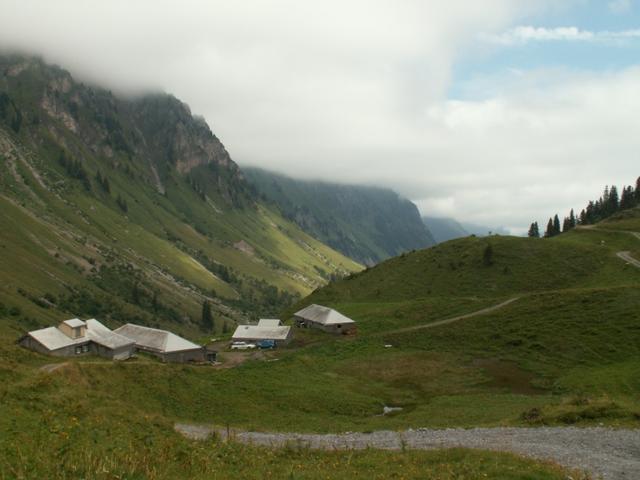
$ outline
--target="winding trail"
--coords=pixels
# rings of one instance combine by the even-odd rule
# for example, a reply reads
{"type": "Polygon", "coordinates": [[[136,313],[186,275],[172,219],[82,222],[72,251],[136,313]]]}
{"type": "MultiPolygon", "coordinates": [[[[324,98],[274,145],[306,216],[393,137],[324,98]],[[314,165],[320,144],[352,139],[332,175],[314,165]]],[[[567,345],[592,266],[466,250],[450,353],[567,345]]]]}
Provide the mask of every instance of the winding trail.
{"type": "Polygon", "coordinates": [[[381,332],[376,335],[383,336],[425,329],[434,328],[440,326],[457,322],[466,319],[490,313],[505,307],[521,298],[522,297],[518,296],[496,305],[491,306],[474,312],[425,324],[381,332]]]}
{"type": "Polygon", "coordinates": [[[232,429],[228,431],[224,429],[201,425],[176,424],[174,429],[186,437],[195,440],[204,440],[215,434],[221,439],[268,447],[296,446],[321,450],[359,450],[369,448],[388,450],[430,450],[452,448],[466,448],[510,452],[539,460],[552,460],[568,468],[582,470],[609,480],[628,480],[640,478],[640,430],[616,429],[595,427],[591,428],[560,427],[520,428],[505,427],[465,429],[421,429],[401,431],[379,431],[368,433],[319,434],[251,432],[232,429]]]}
{"type": "MultiPolygon", "coordinates": [[[[640,269],[640,260],[638,260],[632,256],[630,251],[621,251],[616,253],[617,256],[627,263],[640,269]]],[[[630,234],[640,240],[640,233],[631,231],[614,231],[614,232],[630,234]]]]}
{"type": "Polygon", "coordinates": [[[638,268],[640,268],[640,261],[631,256],[631,252],[627,251],[620,251],[622,252],[617,252],[617,254],[616,255],[627,263],[634,266],[638,268]]]}

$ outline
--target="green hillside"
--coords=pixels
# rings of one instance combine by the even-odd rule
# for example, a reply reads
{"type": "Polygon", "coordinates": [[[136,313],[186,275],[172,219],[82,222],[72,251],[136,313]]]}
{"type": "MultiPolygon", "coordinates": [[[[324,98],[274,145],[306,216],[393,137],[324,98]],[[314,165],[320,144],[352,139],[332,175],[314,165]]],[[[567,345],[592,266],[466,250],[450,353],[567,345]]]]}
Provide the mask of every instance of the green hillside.
{"type": "Polygon", "coordinates": [[[5,56],[0,62],[0,466],[0,478],[229,478],[353,478],[356,474],[376,478],[483,478],[544,479],[567,478],[569,471],[507,455],[456,450],[445,452],[314,452],[295,445],[282,449],[261,449],[213,440],[201,443],[184,440],[173,429],[174,422],[192,422],[266,431],[334,432],[437,427],[575,425],[640,426],[640,269],[617,255],[624,251],[640,260],[639,209],[628,210],[590,228],[580,228],[553,238],[469,237],[401,255],[362,271],[359,265],[309,236],[253,190],[217,138],[176,99],[161,94],[130,101],[76,82],[66,72],[32,59],[5,56]],[[217,335],[240,319],[280,312],[286,320],[299,307],[315,302],[333,306],[358,321],[359,335],[346,338],[300,330],[289,347],[256,355],[230,369],[230,352],[220,352],[221,368],[163,364],[144,355],[122,363],[89,357],[65,359],[48,357],[20,348],[15,342],[26,329],[52,324],[67,316],[95,316],[112,326],[128,321],[165,326],[191,338],[210,336],[198,323],[203,300],[213,302],[217,335]],[[403,410],[382,416],[384,406],[399,406],[403,410]]]}
{"type": "Polygon", "coordinates": [[[259,451],[216,443],[195,445],[178,437],[171,428],[174,421],[227,425],[256,430],[336,432],[429,427],[520,425],[583,425],[640,426],[640,354],[640,271],[615,256],[621,250],[640,253],[640,240],[621,228],[638,231],[639,209],[591,229],[580,229],[549,240],[500,237],[462,239],[393,259],[317,291],[291,310],[314,301],[334,306],[360,323],[356,338],[337,338],[320,333],[299,331],[293,346],[229,369],[214,370],[194,366],[164,365],[146,358],[116,364],[100,359],[73,359],[51,374],[39,370],[53,359],[21,349],[11,341],[17,332],[5,321],[0,330],[0,378],[1,416],[0,457],[9,469],[20,468],[20,454],[35,458],[31,476],[50,468],[54,450],[62,452],[64,472],[81,472],[98,464],[121,474],[148,476],[155,456],[163,457],[156,478],[168,478],[181,461],[192,477],[206,476],[206,472],[235,472],[234,468],[270,469],[275,477],[301,463],[300,478],[318,478],[329,463],[342,472],[352,472],[350,465],[369,465],[374,478],[392,474],[391,459],[411,465],[407,478],[422,478],[431,459],[441,466],[433,471],[434,478],[456,478],[464,472],[471,478],[486,475],[502,478],[563,478],[568,473],[494,454],[411,453],[385,454],[369,451],[348,458],[338,453],[259,451]],[[494,311],[427,328],[439,321],[475,312],[510,299],[515,301],[494,311]],[[382,405],[400,406],[404,410],[381,417],[382,405]],[[126,452],[135,445],[145,456],[130,457],[126,452]],[[88,457],[80,455],[76,445],[87,445],[88,457]],[[485,256],[487,244],[492,246],[491,259],[485,256]],[[453,268],[447,262],[464,259],[453,268]],[[386,284],[389,276],[398,283],[386,284]]]}
{"type": "Polygon", "coordinates": [[[121,99],[104,90],[78,83],[65,71],[36,59],[20,57],[0,57],[0,249],[0,302],[13,324],[28,328],[48,324],[70,316],[96,316],[113,325],[132,320],[151,325],[171,324],[175,330],[191,336],[201,335],[199,323],[202,301],[212,301],[217,332],[231,328],[236,320],[273,313],[333,278],[360,269],[359,265],[307,235],[271,207],[260,202],[224,148],[202,119],[192,116],[187,106],[170,96],[158,94],[136,99],[121,99]]]}
{"type": "Polygon", "coordinates": [[[416,206],[391,190],[381,188],[298,180],[260,169],[250,168],[243,170],[247,178],[264,198],[277,206],[286,218],[294,222],[306,232],[347,256],[363,264],[371,265],[407,251],[428,247],[435,243],[430,231],[422,222],[416,206]]]}

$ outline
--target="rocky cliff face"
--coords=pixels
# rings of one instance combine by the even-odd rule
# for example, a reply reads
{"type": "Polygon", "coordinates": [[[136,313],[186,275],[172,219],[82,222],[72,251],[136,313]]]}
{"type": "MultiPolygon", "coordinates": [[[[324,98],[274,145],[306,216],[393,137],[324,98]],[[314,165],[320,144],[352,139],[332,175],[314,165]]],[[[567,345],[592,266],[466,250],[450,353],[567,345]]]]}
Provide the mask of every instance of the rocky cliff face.
{"type": "Polygon", "coordinates": [[[95,154],[114,164],[122,164],[135,158],[138,167],[143,170],[147,181],[155,185],[160,192],[164,194],[164,185],[172,173],[187,174],[197,167],[212,165],[223,181],[219,181],[221,193],[231,201],[234,196],[228,192],[243,182],[240,170],[230,157],[224,146],[209,128],[204,119],[193,116],[188,106],[171,95],[153,94],[130,100],[116,97],[110,91],[85,85],[75,81],[69,72],[47,64],[37,59],[12,56],[0,58],[0,91],[4,92],[0,104],[0,115],[12,117],[14,130],[29,129],[36,139],[48,133],[57,144],[73,153],[80,154],[74,143],[78,140],[95,154]]]}
{"type": "Polygon", "coordinates": [[[130,111],[146,142],[146,146],[166,163],[173,165],[181,173],[186,173],[199,166],[212,163],[237,173],[238,167],[231,159],[224,146],[211,131],[202,117],[193,117],[188,106],[174,97],[165,95],[150,95],[133,102],[129,106],[130,111]]]}

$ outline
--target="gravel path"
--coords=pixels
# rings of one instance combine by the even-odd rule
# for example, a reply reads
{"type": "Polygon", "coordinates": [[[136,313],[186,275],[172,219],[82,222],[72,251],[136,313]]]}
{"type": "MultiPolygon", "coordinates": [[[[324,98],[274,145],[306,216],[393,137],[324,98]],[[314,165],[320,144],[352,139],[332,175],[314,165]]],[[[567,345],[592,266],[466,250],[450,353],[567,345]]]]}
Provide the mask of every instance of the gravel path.
{"type": "Polygon", "coordinates": [[[617,253],[617,256],[623,260],[627,263],[632,265],[638,268],[640,268],[640,261],[631,256],[631,252],[627,251],[622,251],[617,253]]]}
{"type": "MultiPolygon", "coordinates": [[[[640,430],[633,430],[602,428],[549,427],[535,428],[500,428],[448,429],[441,430],[425,429],[409,430],[400,432],[380,431],[369,433],[323,434],[265,433],[230,430],[229,437],[235,441],[263,446],[280,447],[290,444],[324,450],[373,448],[391,450],[399,450],[403,448],[418,450],[428,450],[459,447],[498,451],[506,451],[541,460],[552,460],[568,468],[584,470],[608,480],[640,480],[640,430]]],[[[201,440],[210,437],[215,431],[223,440],[228,438],[227,430],[199,425],[176,424],[176,430],[189,438],[201,440]]]]}

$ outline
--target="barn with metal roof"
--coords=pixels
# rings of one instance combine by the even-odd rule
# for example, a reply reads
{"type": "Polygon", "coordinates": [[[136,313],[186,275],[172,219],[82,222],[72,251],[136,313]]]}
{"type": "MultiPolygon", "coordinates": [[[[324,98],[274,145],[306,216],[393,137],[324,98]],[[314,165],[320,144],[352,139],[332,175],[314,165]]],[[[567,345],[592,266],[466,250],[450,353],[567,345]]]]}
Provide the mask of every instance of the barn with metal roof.
{"type": "Polygon", "coordinates": [[[264,340],[273,340],[276,345],[287,345],[291,340],[292,336],[291,327],[282,325],[280,319],[260,319],[257,325],[239,325],[236,329],[232,337],[232,341],[243,341],[254,342],[264,340]]]}
{"type": "Polygon", "coordinates": [[[127,323],[114,331],[134,341],[137,349],[143,351],[153,354],[166,362],[175,362],[179,363],[194,362],[202,362],[215,360],[215,352],[208,352],[206,348],[189,341],[169,331],[127,323]]]}
{"type": "Polygon", "coordinates": [[[135,343],[130,339],[112,331],[95,319],[84,321],[76,318],[61,322],[57,327],[49,327],[29,332],[20,339],[19,343],[25,347],[45,354],[57,356],[71,356],[87,354],[96,354],[111,359],[122,360],[131,357],[135,350],[135,343]]]}
{"type": "Polygon", "coordinates": [[[337,311],[331,308],[319,305],[313,304],[293,314],[297,327],[308,328],[313,328],[320,329],[327,332],[338,334],[354,334],[357,330],[356,322],[337,311]]]}

